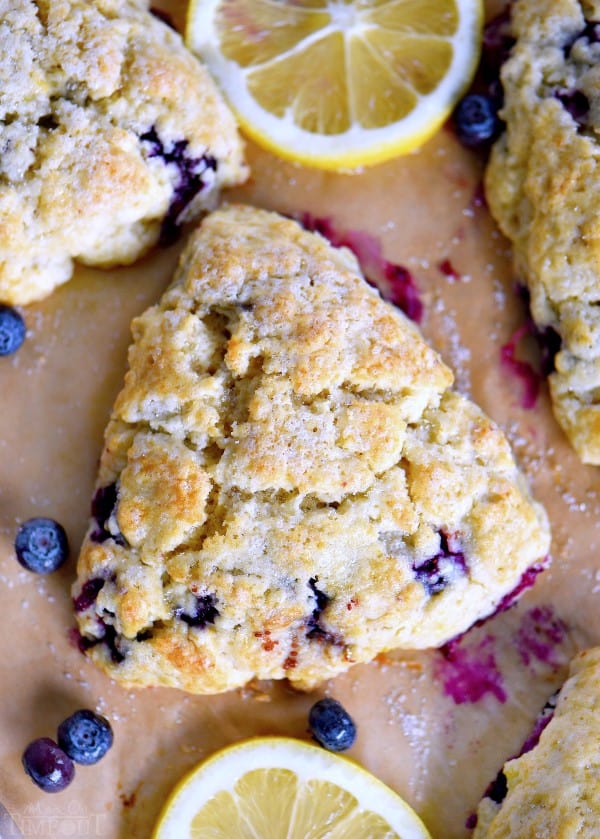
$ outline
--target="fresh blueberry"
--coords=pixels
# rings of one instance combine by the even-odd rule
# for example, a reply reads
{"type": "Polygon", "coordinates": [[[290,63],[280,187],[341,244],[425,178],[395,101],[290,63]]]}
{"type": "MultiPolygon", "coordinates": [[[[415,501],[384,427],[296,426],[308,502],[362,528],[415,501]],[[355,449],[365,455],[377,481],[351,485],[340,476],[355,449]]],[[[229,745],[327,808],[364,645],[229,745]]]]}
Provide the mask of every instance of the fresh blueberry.
{"type": "Polygon", "coordinates": [[[75,768],[71,759],[51,738],[43,737],[31,742],[26,748],[22,757],[23,767],[36,785],[46,792],[58,792],[66,788],[74,778],[75,768]]]}
{"type": "Polygon", "coordinates": [[[112,745],[113,741],[113,732],[108,720],[90,710],[83,709],[75,712],[61,723],[58,728],[58,743],[65,753],[74,761],[80,764],[90,765],[95,763],[101,759],[112,745]]]}
{"type": "Polygon", "coordinates": [[[311,708],[309,714],[309,725],[311,732],[317,741],[325,748],[332,751],[344,751],[352,746],[356,737],[356,726],[350,715],[338,701],[332,698],[323,698],[315,703],[311,708]]]}
{"type": "Polygon", "coordinates": [[[12,307],[0,303],[0,356],[6,356],[12,354],[18,350],[25,339],[26,331],[24,320],[18,311],[12,307]]]}
{"type": "Polygon", "coordinates": [[[455,110],[453,118],[456,133],[459,141],[469,148],[478,147],[489,143],[497,136],[500,126],[500,122],[495,105],[490,97],[482,94],[469,94],[460,101],[455,110]]]}
{"type": "Polygon", "coordinates": [[[18,530],[15,541],[15,549],[18,561],[27,569],[36,573],[46,574],[56,570],[66,561],[69,551],[68,540],[63,527],[51,518],[37,517],[25,521],[18,530]]]}

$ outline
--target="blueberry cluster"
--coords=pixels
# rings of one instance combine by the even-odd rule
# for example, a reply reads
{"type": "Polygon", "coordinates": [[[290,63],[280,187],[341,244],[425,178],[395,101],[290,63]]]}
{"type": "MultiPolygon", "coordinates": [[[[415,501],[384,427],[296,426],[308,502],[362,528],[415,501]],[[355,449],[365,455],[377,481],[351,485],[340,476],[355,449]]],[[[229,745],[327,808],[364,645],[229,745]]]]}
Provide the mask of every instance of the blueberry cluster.
{"type": "Polygon", "coordinates": [[[113,743],[113,731],[107,719],[91,710],[82,709],[75,712],[59,725],[57,733],[57,742],[48,737],[41,737],[31,742],[23,752],[22,761],[25,771],[39,788],[46,792],[54,793],[65,789],[73,780],[75,773],[74,763],[85,765],[94,764],[104,756],[113,743]]]}

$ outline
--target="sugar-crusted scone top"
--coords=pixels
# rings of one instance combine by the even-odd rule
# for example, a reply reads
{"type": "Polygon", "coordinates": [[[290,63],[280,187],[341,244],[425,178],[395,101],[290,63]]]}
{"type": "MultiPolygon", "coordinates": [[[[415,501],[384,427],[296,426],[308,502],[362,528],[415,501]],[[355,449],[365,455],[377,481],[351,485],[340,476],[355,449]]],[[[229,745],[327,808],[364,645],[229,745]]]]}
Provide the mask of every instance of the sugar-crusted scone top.
{"type": "Polygon", "coordinates": [[[600,2],[569,0],[517,0],[512,7],[512,29],[517,41],[501,72],[506,101],[502,112],[507,128],[493,149],[486,177],[486,192],[491,210],[503,231],[513,241],[517,274],[530,288],[532,315],[539,329],[547,334],[559,333],[561,347],[555,359],[555,369],[549,380],[555,415],[584,463],[600,464],[600,227],[600,25],[600,2]]]}
{"type": "Polygon", "coordinates": [[[242,147],[233,118],[204,67],[184,48],[180,36],[148,11],[148,2],[137,0],[0,0],[0,301],[16,304],[41,299],[72,276],[72,260],[103,266],[132,262],[160,238],[171,239],[178,225],[214,202],[218,188],[242,181],[246,175],[242,147]]]}
{"type": "Polygon", "coordinates": [[[531,499],[500,430],[473,404],[451,389],[452,374],[405,316],[384,301],[363,279],[353,255],[275,213],[234,206],[209,215],[185,247],[175,279],[159,303],[134,320],[128,371],[108,425],[90,526],[78,562],[78,578],[73,591],[83,649],[114,678],[128,685],[170,685],[201,693],[224,691],[256,678],[285,678],[304,689],[393,647],[422,648],[441,644],[491,612],[549,550],[549,531],[543,510],[531,499]]]}
{"type": "Polygon", "coordinates": [[[517,837],[547,837],[551,839],[598,839],[600,823],[600,759],[598,751],[600,736],[600,648],[596,647],[579,653],[571,663],[569,678],[561,689],[553,716],[542,731],[537,745],[520,757],[507,762],[503,769],[507,789],[506,796],[499,804],[486,797],[478,808],[478,822],[472,839],[513,839],[517,837]]]}

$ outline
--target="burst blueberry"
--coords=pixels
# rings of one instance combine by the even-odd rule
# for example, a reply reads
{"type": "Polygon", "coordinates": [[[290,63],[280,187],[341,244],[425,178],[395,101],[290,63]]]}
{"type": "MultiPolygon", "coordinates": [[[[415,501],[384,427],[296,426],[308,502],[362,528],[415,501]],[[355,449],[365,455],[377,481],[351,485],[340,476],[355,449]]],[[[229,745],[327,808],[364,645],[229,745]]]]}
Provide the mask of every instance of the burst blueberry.
{"type": "Polygon", "coordinates": [[[12,307],[6,305],[0,304],[0,356],[7,356],[16,352],[24,342],[26,331],[24,320],[18,311],[12,307]]]}
{"type": "Polygon", "coordinates": [[[88,709],[82,709],[75,712],[61,723],[58,728],[58,743],[65,753],[74,761],[80,764],[89,765],[94,764],[100,760],[112,746],[113,740],[113,733],[109,721],[104,717],[88,709]]]}
{"type": "Polygon", "coordinates": [[[18,561],[26,568],[35,573],[46,574],[54,571],[60,567],[68,557],[69,549],[67,537],[64,528],[57,522],[51,518],[37,517],[26,521],[20,526],[15,539],[15,550],[18,561]]]}
{"type": "Polygon", "coordinates": [[[314,738],[325,748],[331,751],[344,751],[352,746],[356,738],[356,727],[352,718],[339,701],[332,698],[326,697],[316,702],[311,708],[309,714],[309,727],[314,738]]]}
{"type": "Polygon", "coordinates": [[[191,613],[187,613],[180,609],[176,612],[182,621],[193,627],[203,628],[209,623],[214,625],[215,619],[221,614],[216,607],[217,598],[210,593],[205,595],[196,595],[194,606],[191,613]]]}
{"type": "Polygon", "coordinates": [[[496,137],[500,128],[500,122],[497,112],[497,108],[491,97],[483,94],[469,94],[460,101],[455,110],[453,118],[456,134],[460,142],[466,146],[473,148],[483,146],[493,141],[496,137]]]}
{"type": "Polygon", "coordinates": [[[45,792],[53,793],[58,792],[66,788],[74,778],[75,768],[71,759],[53,740],[47,737],[42,737],[31,742],[23,752],[22,763],[25,771],[37,786],[45,792]]]}

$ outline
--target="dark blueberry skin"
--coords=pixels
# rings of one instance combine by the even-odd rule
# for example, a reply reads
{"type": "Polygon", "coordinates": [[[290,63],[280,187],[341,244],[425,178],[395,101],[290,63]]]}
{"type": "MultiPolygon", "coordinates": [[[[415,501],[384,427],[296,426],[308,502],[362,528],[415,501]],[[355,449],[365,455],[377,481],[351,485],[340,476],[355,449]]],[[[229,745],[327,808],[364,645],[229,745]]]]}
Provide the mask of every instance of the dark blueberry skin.
{"type": "Polygon", "coordinates": [[[181,610],[176,611],[179,618],[192,627],[204,628],[209,623],[214,625],[215,619],[221,614],[216,607],[217,598],[212,594],[208,594],[194,597],[196,601],[194,610],[192,614],[185,613],[181,610]]]}
{"type": "Polygon", "coordinates": [[[471,148],[482,147],[491,143],[496,137],[499,132],[501,124],[497,112],[497,106],[490,96],[482,94],[468,94],[459,103],[454,112],[453,118],[456,134],[460,142],[464,145],[471,148]]]}
{"type": "Polygon", "coordinates": [[[468,570],[464,552],[450,549],[447,533],[440,531],[440,549],[437,554],[419,565],[413,567],[416,579],[422,584],[430,596],[440,593],[446,588],[450,581],[449,574],[460,573],[466,574],[468,570]]]}
{"type": "Polygon", "coordinates": [[[51,518],[37,517],[25,521],[18,530],[15,541],[15,549],[18,561],[27,569],[35,573],[46,574],[55,571],[66,561],[69,551],[67,536],[62,526],[51,518]]]}
{"type": "Polygon", "coordinates": [[[7,356],[16,352],[24,342],[26,331],[24,320],[18,311],[12,307],[6,305],[0,304],[0,356],[7,356]]]}
{"type": "Polygon", "coordinates": [[[26,748],[22,757],[22,761],[25,771],[39,788],[46,792],[53,793],[58,792],[66,788],[74,778],[75,770],[74,764],[67,754],[50,738],[43,737],[31,742],[26,748]]]}
{"type": "Polygon", "coordinates": [[[217,171],[217,160],[212,155],[206,154],[197,159],[190,155],[188,149],[190,140],[184,139],[165,144],[153,125],[148,131],[141,135],[140,140],[147,145],[149,158],[159,157],[167,164],[175,165],[178,172],[178,179],[168,211],[162,223],[159,243],[163,246],[168,246],[177,240],[179,233],[180,217],[186,208],[205,185],[202,175],[208,170],[217,171]]]}
{"type": "Polygon", "coordinates": [[[91,515],[95,519],[97,527],[90,534],[90,540],[94,542],[101,543],[109,539],[113,539],[119,545],[126,545],[126,541],[121,533],[113,534],[108,530],[108,521],[113,514],[118,504],[118,488],[116,482],[107,486],[99,488],[96,492],[93,498],[91,508],[91,515]]]}
{"type": "Polygon", "coordinates": [[[350,715],[338,701],[332,698],[323,698],[315,703],[311,708],[309,714],[309,727],[314,738],[326,749],[337,752],[346,750],[352,746],[356,738],[356,726],[350,715]]]}
{"type": "Polygon", "coordinates": [[[576,89],[570,90],[560,89],[555,91],[554,95],[567,111],[580,128],[584,126],[590,109],[590,104],[588,98],[583,92],[576,89]]]}
{"type": "Polygon", "coordinates": [[[310,577],[308,584],[315,597],[315,606],[307,623],[307,638],[315,637],[318,635],[324,636],[327,634],[320,625],[320,616],[330,602],[331,598],[317,587],[318,577],[310,577]]]}
{"type": "Polygon", "coordinates": [[[83,583],[80,594],[72,600],[75,612],[83,612],[90,608],[95,602],[99,593],[105,584],[105,580],[101,578],[92,578],[83,583]]]}
{"type": "Polygon", "coordinates": [[[61,723],[58,728],[58,744],[69,757],[77,763],[87,765],[95,764],[103,757],[113,744],[113,732],[108,720],[90,710],[83,709],[75,712],[61,723]]]}
{"type": "Polygon", "coordinates": [[[76,637],[77,645],[80,651],[85,654],[90,649],[99,644],[103,644],[107,649],[113,662],[118,664],[125,660],[125,655],[118,647],[119,639],[115,627],[100,620],[99,623],[103,632],[101,637],[90,638],[82,635],[78,632],[76,637]]]}

